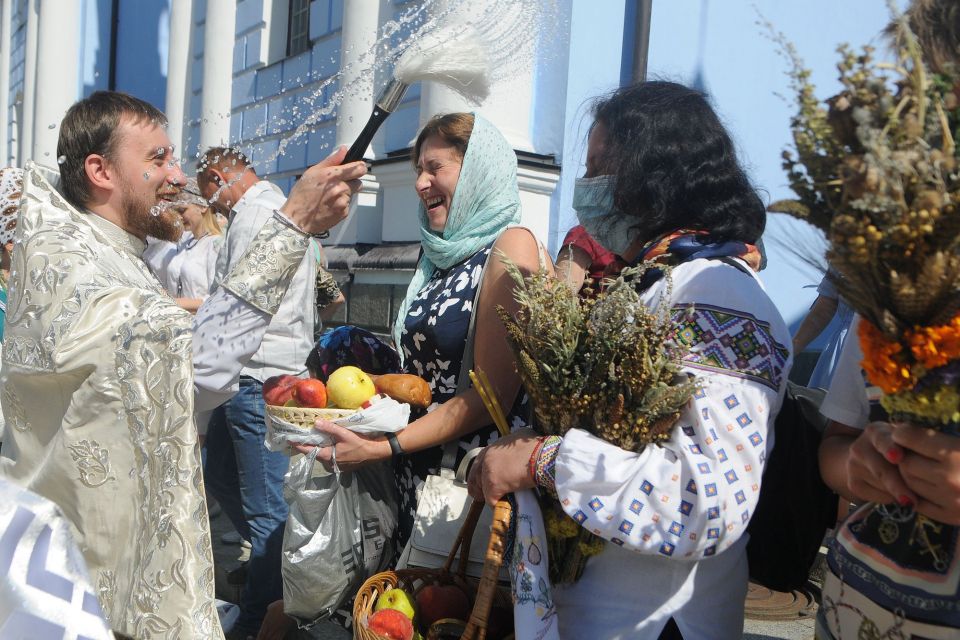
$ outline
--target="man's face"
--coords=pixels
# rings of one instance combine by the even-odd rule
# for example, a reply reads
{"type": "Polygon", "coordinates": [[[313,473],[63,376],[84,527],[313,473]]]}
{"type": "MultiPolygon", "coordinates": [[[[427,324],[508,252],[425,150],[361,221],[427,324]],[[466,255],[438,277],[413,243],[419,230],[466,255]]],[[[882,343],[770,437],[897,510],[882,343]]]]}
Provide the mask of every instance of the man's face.
{"type": "Polygon", "coordinates": [[[233,207],[243,195],[242,189],[238,183],[242,176],[242,170],[234,171],[212,167],[207,170],[205,179],[198,183],[202,195],[211,205],[215,211],[228,218],[233,207]]]}
{"type": "Polygon", "coordinates": [[[124,117],[117,132],[120,138],[110,164],[118,185],[120,214],[126,230],[139,237],[153,236],[159,239],[174,241],[179,238],[182,228],[179,218],[165,203],[173,200],[186,180],[174,155],[173,148],[165,129],[147,121],[136,122],[124,117]]]}

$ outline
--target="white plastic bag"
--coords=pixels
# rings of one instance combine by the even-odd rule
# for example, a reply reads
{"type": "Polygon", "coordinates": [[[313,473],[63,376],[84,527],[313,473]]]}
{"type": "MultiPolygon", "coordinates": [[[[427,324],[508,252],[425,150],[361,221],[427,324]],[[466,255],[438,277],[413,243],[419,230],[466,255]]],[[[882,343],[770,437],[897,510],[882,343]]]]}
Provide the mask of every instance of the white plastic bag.
{"type": "MultiPolygon", "coordinates": [[[[388,397],[379,397],[370,407],[332,422],[358,433],[367,435],[398,432],[408,425],[410,414],[410,406],[388,397]]],[[[327,446],[332,443],[327,435],[312,429],[308,429],[289,423],[267,412],[266,416],[267,434],[264,445],[271,451],[281,451],[289,455],[297,453],[288,444],[293,443],[321,446],[327,446]]]]}
{"type": "Polygon", "coordinates": [[[374,463],[352,472],[330,473],[314,462],[316,451],[293,462],[284,480],[284,496],[290,508],[284,534],[281,570],[283,582],[284,612],[297,618],[303,627],[330,615],[349,601],[368,577],[387,568],[394,555],[393,536],[397,520],[396,484],[391,464],[387,462],[374,463]]]}

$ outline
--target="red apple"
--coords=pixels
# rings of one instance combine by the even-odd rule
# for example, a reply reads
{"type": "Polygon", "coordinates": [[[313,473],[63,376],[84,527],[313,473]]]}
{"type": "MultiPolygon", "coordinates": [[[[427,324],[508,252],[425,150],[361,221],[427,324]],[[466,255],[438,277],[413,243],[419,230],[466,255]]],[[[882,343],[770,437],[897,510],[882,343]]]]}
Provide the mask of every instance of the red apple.
{"type": "Polygon", "coordinates": [[[419,619],[424,628],[429,628],[435,621],[447,618],[452,618],[462,620],[467,620],[471,612],[470,600],[461,588],[451,584],[446,585],[434,584],[423,586],[416,594],[416,600],[419,619]]]}
{"type": "Polygon", "coordinates": [[[263,384],[262,393],[265,403],[270,405],[281,406],[285,405],[292,397],[293,386],[301,379],[291,375],[279,375],[267,379],[263,384]]]}
{"type": "Polygon", "coordinates": [[[293,386],[292,396],[297,402],[300,407],[319,408],[325,408],[327,405],[327,392],[326,387],[323,382],[318,379],[309,378],[300,380],[293,386]]]}
{"type": "Polygon", "coordinates": [[[382,609],[373,613],[368,620],[367,628],[371,631],[391,640],[412,640],[414,632],[412,621],[403,613],[394,609],[382,609]]]}

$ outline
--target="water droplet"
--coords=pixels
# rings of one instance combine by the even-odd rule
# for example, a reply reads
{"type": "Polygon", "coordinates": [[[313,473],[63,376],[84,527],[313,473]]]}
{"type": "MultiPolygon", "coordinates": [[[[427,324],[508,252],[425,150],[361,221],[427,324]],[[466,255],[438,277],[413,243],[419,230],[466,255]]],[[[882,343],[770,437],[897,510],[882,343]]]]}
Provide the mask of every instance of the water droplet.
{"type": "Polygon", "coordinates": [[[67,158],[66,155],[62,155],[57,158],[57,162],[61,165],[65,163],[67,158]]]}
{"type": "Polygon", "coordinates": [[[155,217],[159,217],[161,214],[161,209],[159,205],[155,205],[150,208],[149,212],[151,216],[155,217]]]}
{"type": "Polygon", "coordinates": [[[57,126],[57,124],[55,123],[48,125],[48,129],[50,129],[51,130],[56,128],[57,126]]]}
{"type": "Polygon", "coordinates": [[[149,172],[144,172],[143,174],[143,178],[145,181],[149,180],[151,176],[149,172]]]}

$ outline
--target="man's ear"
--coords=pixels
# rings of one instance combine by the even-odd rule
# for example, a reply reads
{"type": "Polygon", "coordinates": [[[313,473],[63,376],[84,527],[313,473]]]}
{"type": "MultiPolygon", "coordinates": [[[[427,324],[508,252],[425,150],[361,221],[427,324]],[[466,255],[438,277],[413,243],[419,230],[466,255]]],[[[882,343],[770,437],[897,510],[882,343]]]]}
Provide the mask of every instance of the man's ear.
{"type": "Polygon", "coordinates": [[[207,171],[209,180],[219,189],[223,186],[229,183],[230,176],[229,175],[229,170],[219,167],[210,167],[207,171]]]}
{"type": "Polygon", "coordinates": [[[114,181],[115,177],[112,170],[107,161],[104,157],[98,154],[89,154],[84,161],[84,169],[86,176],[92,187],[112,191],[116,186],[114,181]]]}

